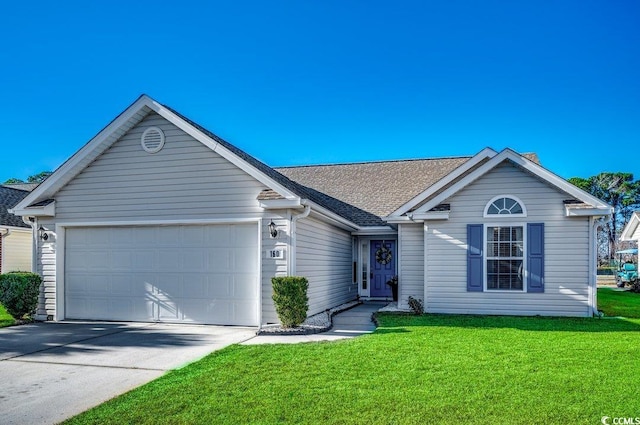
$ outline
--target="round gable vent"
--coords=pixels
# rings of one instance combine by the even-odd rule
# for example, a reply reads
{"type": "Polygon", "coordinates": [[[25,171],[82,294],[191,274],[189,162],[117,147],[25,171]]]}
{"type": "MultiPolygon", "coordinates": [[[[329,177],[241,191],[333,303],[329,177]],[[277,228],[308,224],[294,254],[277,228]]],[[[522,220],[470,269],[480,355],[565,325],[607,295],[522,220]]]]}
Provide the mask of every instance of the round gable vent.
{"type": "Polygon", "coordinates": [[[160,128],[156,127],[150,127],[145,130],[142,135],[141,140],[141,144],[144,150],[149,153],[156,153],[160,151],[163,147],[165,142],[165,138],[164,134],[160,128]]]}

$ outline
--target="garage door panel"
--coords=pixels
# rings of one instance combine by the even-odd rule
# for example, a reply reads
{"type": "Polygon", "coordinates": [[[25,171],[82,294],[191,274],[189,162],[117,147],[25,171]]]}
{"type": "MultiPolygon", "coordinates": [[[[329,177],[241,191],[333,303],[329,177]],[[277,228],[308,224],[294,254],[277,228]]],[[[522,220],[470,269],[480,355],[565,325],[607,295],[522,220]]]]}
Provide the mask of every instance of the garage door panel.
{"type": "Polygon", "coordinates": [[[144,281],[136,279],[136,277],[129,274],[117,273],[113,273],[109,275],[110,279],[109,293],[117,297],[145,297],[147,286],[144,281]]]}
{"type": "Polygon", "coordinates": [[[182,290],[181,295],[186,298],[204,298],[210,295],[207,290],[207,283],[208,281],[207,276],[203,276],[202,274],[194,274],[188,278],[188,284],[183,283],[181,288],[182,290]]]}
{"type": "Polygon", "coordinates": [[[132,252],[125,250],[115,250],[110,252],[109,259],[109,268],[112,270],[131,270],[133,263],[132,252]]]}
{"type": "Polygon", "coordinates": [[[257,285],[256,280],[254,276],[248,275],[237,274],[232,277],[231,284],[231,297],[242,300],[251,300],[254,296],[252,292],[251,288],[257,285]]]}
{"type": "Polygon", "coordinates": [[[65,304],[67,318],[86,319],[182,322],[239,325],[258,325],[259,275],[258,229],[256,224],[235,225],[123,227],[119,228],[71,228],[67,230],[65,256],[65,304]]]}
{"type": "Polygon", "coordinates": [[[194,272],[205,272],[209,269],[208,264],[207,257],[203,251],[203,247],[199,249],[186,249],[181,252],[182,261],[183,269],[187,271],[194,272]]]}
{"type": "Polygon", "coordinates": [[[251,271],[254,263],[255,265],[258,261],[258,257],[257,253],[248,253],[240,248],[236,248],[229,251],[233,259],[231,268],[234,270],[244,270],[251,271]]]}
{"type": "Polygon", "coordinates": [[[180,254],[176,249],[171,251],[165,248],[157,250],[158,260],[157,269],[161,271],[173,271],[182,269],[180,254]]]}

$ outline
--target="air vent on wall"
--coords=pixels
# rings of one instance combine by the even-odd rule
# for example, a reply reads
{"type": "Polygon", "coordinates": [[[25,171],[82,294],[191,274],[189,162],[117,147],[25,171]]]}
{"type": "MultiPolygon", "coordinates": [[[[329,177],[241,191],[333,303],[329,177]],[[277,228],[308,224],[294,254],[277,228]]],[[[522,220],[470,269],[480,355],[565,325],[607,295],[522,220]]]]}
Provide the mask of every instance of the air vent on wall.
{"type": "Polygon", "coordinates": [[[164,134],[160,128],[156,127],[150,127],[145,130],[142,135],[141,140],[141,144],[144,150],[149,153],[156,153],[160,151],[163,147],[165,142],[165,138],[164,134]]]}

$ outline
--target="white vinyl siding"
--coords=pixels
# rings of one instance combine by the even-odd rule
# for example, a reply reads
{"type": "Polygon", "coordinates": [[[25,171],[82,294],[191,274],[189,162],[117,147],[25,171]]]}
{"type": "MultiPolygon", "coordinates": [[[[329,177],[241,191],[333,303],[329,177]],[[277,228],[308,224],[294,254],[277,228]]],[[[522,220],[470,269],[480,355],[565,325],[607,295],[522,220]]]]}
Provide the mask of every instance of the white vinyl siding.
{"type": "Polygon", "coordinates": [[[424,300],[424,226],[421,224],[401,224],[398,226],[399,252],[399,262],[398,266],[399,274],[399,303],[400,308],[408,308],[408,300],[409,296],[419,299],[424,300]]]}
{"type": "Polygon", "coordinates": [[[296,274],[305,277],[309,280],[309,315],[313,315],[351,300],[357,298],[357,285],[353,283],[352,268],[352,241],[350,233],[311,217],[299,220],[296,224],[297,228],[297,237],[296,274]]]}
{"type": "MultiPolygon", "coordinates": [[[[120,133],[121,138],[55,194],[57,217],[40,219],[39,224],[54,232],[57,224],[102,222],[131,224],[151,221],[155,223],[211,220],[262,219],[263,234],[261,239],[262,289],[261,294],[263,323],[277,321],[271,298],[271,276],[286,275],[288,258],[273,260],[266,258],[265,251],[276,248],[285,249],[289,244],[287,212],[283,211],[265,211],[258,206],[257,196],[266,187],[241,169],[155,113],[150,113],[135,126],[125,133],[120,133]],[[161,128],[166,138],[163,150],[151,155],[143,150],[140,143],[141,134],[152,125],[161,128]],[[263,230],[272,217],[282,231],[278,238],[272,239],[263,230]]],[[[38,311],[38,318],[56,317],[56,260],[57,243],[54,235],[48,242],[39,241],[38,270],[44,280],[38,311]]]]}
{"type": "Polygon", "coordinates": [[[9,234],[2,239],[2,273],[14,271],[26,271],[30,272],[32,268],[32,234],[31,229],[23,230],[12,229],[9,234]]]}
{"type": "MultiPolygon", "coordinates": [[[[54,317],[56,310],[56,242],[55,237],[50,237],[46,242],[38,239],[37,264],[37,272],[41,275],[43,282],[41,287],[39,301],[37,311],[37,319],[44,320],[50,317],[54,317]]],[[[51,219],[39,219],[38,226],[42,226],[48,230],[55,230],[55,225],[51,219]]]]}
{"type": "Polygon", "coordinates": [[[639,224],[636,228],[636,229],[631,238],[632,239],[638,241],[640,241],[640,226],[639,224]]]}
{"type": "Polygon", "coordinates": [[[262,324],[279,322],[275,309],[272,297],[273,292],[271,279],[276,276],[281,277],[288,275],[287,259],[289,254],[287,251],[290,245],[290,220],[273,218],[274,223],[278,226],[278,234],[276,238],[272,238],[269,233],[267,224],[271,221],[271,218],[264,218],[262,228],[262,289],[262,324]],[[284,258],[280,259],[270,259],[267,254],[269,250],[282,250],[284,254],[284,258]]]}
{"type": "Polygon", "coordinates": [[[563,202],[569,196],[548,185],[532,175],[508,163],[503,163],[446,201],[451,205],[450,220],[429,222],[426,244],[428,262],[427,273],[426,308],[428,312],[437,313],[586,316],[590,315],[589,302],[589,217],[566,217],[563,202]],[[526,221],[521,217],[512,219],[519,223],[523,221],[545,223],[545,293],[501,292],[467,292],[466,282],[467,255],[466,250],[467,224],[496,223],[505,224],[505,217],[483,218],[483,211],[488,201],[498,195],[506,193],[517,196],[527,208],[526,221]]]}
{"type": "Polygon", "coordinates": [[[102,220],[128,221],[134,218],[151,220],[168,219],[248,217],[252,218],[263,214],[256,199],[259,193],[266,187],[242,170],[156,114],[150,114],[138,126],[134,127],[67,185],[55,196],[57,220],[81,221],[102,220]],[[166,136],[165,146],[160,152],[153,154],[145,153],[140,144],[140,138],[145,129],[151,126],[160,127],[166,136]]]}

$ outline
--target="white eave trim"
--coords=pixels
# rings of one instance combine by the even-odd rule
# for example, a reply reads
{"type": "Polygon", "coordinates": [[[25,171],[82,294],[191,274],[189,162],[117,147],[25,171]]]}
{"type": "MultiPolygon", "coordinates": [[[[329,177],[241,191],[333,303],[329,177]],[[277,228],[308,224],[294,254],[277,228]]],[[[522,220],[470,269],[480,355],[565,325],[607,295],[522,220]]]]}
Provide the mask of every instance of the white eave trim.
{"type": "Polygon", "coordinates": [[[424,213],[445,201],[456,193],[488,172],[504,161],[509,160],[560,190],[567,193],[586,204],[593,205],[598,216],[612,214],[613,208],[595,197],[556,175],[539,165],[523,157],[512,150],[507,148],[465,176],[450,187],[430,200],[418,209],[415,213],[424,213]]]}
{"type": "Polygon", "coordinates": [[[399,217],[392,216],[389,216],[381,218],[386,222],[392,224],[409,223],[413,221],[407,216],[397,216],[399,217]]]}
{"type": "Polygon", "coordinates": [[[312,201],[305,199],[304,198],[301,202],[302,205],[309,205],[311,208],[311,212],[321,215],[329,221],[346,230],[352,231],[356,231],[361,230],[361,227],[350,221],[317,204],[312,201]]]}
{"type": "Polygon", "coordinates": [[[429,220],[448,220],[450,215],[450,211],[429,211],[425,213],[409,213],[405,216],[395,217],[390,216],[388,217],[384,217],[383,220],[389,223],[397,224],[410,223],[422,223],[429,220]]]}
{"type": "Polygon", "coordinates": [[[631,238],[640,224],[640,212],[634,212],[630,220],[624,228],[620,237],[620,241],[632,241],[636,239],[631,238]]]}
{"type": "MultiPolygon", "coordinates": [[[[157,103],[147,96],[142,94],[137,100],[118,116],[65,162],[50,176],[13,208],[16,210],[22,210],[27,211],[28,206],[37,202],[41,199],[42,195],[47,193],[61,178],[69,173],[116,131],[124,125],[142,109],[146,106],[151,108],[150,104],[157,103]]],[[[54,197],[51,193],[48,197],[54,197]]]]}
{"type": "Polygon", "coordinates": [[[254,167],[207,135],[202,132],[168,109],[146,95],[142,95],[137,100],[118,116],[92,139],[81,148],[49,177],[21,201],[14,209],[21,212],[28,212],[28,206],[33,204],[46,197],[51,198],[56,190],[52,190],[61,179],[71,173],[106,140],[144,108],[149,108],[229,161],[266,186],[272,189],[287,199],[299,199],[299,197],[264,173],[254,167]]]}
{"type": "Polygon", "coordinates": [[[429,211],[424,213],[414,213],[411,217],[415,220],[449,220],[450,211],[429,211]]]}
{"type": "Polygon", "coordinates": [[[569,205],[565,205],[565,215],[568,217],[598,216],[607,216],[612,213],[612,209],[608,208],[588,207],[572,207],[569,205]]]}
{"type": "Polygon", "coordinates": [[[294,200],[299,198],[299,197],[264,173],[254,167],[222,145],[178,116],[168,109],[157,102],[149,98],[151,103],[147,106],[176,126],[199,141],[248,174],[266,186],[277,192],[285,198],[294,200]]]}
{"type": "Polygon", "coordinates": [[[32,232],[32,228],[20,227],[5,225],[0,225],[0,230],[10,230],[13,232],[17,231],[18,232],[23,231],[21,232],[26,232],[30,233],[32,232]]]}
{"type": "Polygon", "coordinates": [[[36,207],[17,208],[21,205],[19,204],[14,208],[7,211],[17,216],[28,217],[28,216],[39,217],[55,217],[55,201],[52,202],[44,206],[36,207]]]}
{"type": "Polygon", "coordinates": [[[296,199],[281,199],[263,200],[259,200],[259,206],[264,209],[301,209],[305,207],[302,204],[300,198],[296,199]]]}
{"type": "Polygon", "coordinates": [[[399,217],[406,213],[432,194],[441,189],[462,175],[482,161],[495,156],[499,153],[490,148],[485,148],[458,167],[449,174],[412,199],[390,214],[387,218],[395,217],[399,217]]]}
{"type": "Polygon", "coordinates": [[[352,236],[371,236],[380,235],[397,234],[397,230],[392,228],[388,226],[373,226],[361,228],[361,230],[352,232],[352,236]]]}

